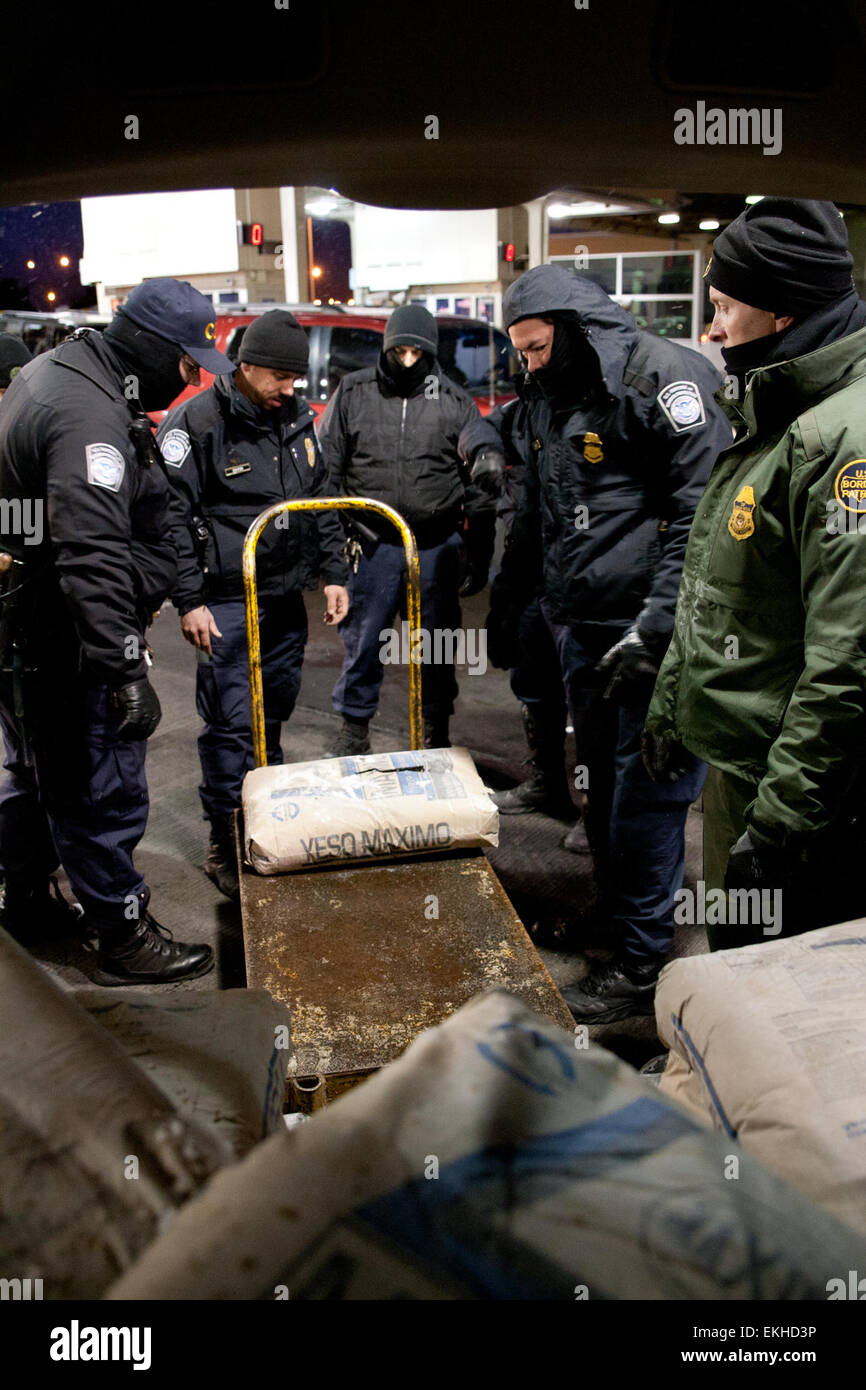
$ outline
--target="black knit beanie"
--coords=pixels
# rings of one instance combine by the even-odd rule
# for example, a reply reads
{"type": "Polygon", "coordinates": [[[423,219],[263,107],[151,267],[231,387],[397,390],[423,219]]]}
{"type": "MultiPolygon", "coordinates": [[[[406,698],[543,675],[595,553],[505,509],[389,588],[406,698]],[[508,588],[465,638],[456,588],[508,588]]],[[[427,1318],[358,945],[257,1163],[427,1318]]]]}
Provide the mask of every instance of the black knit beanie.
{"type": "Polygon", "coordinates": [[[411,303],[397,308],[389,317],[385,326],[383,350],[387,352],[391,347],[404,346],[417,347],[435,357],[438,350],[438,330],[435,319],[423,305],[411,303]]]}
{"type": "Polygon", "coordinates": [[[789,314],[795,317],[806,316],[822,305],[833,302],[851,291],[853,262],[844,221],[834,204],[827,201],[766,197],[746,208],[716,239],[705,279],[720,293],[751,306],[781,316],[789,314]]]}
{"type": "Polygon", "coordinates": [[[21,340],[15,336],[3,333],[0,337],[0,389],[5,389],[9,387],[12,377],[17,374],[21,367],[31,360],[31,354],[21,340]]]}
{"type": "Polygon", "coordinates": [[[256,319],[247,327],[242,340],[239,355],[239,361],[283,371],[288,371],[305,375],[309,366],[309,338],[295,317],[287,310],[271,310],[256,319]]]}

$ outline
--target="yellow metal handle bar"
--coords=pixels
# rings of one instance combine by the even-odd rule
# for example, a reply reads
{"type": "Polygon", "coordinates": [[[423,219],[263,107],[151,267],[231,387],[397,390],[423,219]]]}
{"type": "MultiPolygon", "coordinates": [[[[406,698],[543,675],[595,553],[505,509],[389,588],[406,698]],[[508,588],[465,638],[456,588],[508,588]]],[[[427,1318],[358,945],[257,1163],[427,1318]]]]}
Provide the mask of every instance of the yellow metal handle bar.
{"type": "Polygon", "coordinates": [[[266,745],[255,554],[256,546],[264,528],[281,513],[294,510],[316,511],[357,509],[377,511],[396,526],[402,538],[406,563],[407,612],[410,634],[409,698],[410,710],[410,749],[421,749],[423,741],[421,706],[421,672],[416,657],[416,634],[420,628],[420,572],[417,548],[413,533],[400,515],[386,504],[368,498],[341,497],[280,502],[263,511],[248,528],[243,547],[243,571],[250,678],[253,741],[255,765],[261,767],[266,765],[266,745]]]}

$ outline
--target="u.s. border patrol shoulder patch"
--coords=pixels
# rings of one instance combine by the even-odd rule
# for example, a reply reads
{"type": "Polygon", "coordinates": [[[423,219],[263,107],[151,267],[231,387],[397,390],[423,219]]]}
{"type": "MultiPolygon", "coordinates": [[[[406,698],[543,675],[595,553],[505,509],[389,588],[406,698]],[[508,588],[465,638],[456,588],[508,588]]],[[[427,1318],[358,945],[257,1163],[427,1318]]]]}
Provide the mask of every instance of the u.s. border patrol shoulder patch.
{"type": "Polygon", "coordinates": [[[855,459],[845,465],[836,476],[834,487],[836,501],[848,512],[866,513],[866,459],[855,459]]]}
{"type": "Polygon", "coordinates": [[[163,459],[168,466],[180,467],[190,451],[191,444],[188,434],[180,429],[172,429],[167,432],[160,446],[163,459]]]}
{"type": "Polygon", "coordinates": [[[676,433],[706,424],[706,420],[702,398],[696,383],[689,381],[679,381],[668,384],[658,395],[657,400],[676,433]]]}
{"type": "Polygon", "coordinates": [[[85,447],[88,480],[90,484],[118,492],[123,480],[125,468],[125,459],[121,452],[115,447],[107,443],[93,443],[85,447]]]}

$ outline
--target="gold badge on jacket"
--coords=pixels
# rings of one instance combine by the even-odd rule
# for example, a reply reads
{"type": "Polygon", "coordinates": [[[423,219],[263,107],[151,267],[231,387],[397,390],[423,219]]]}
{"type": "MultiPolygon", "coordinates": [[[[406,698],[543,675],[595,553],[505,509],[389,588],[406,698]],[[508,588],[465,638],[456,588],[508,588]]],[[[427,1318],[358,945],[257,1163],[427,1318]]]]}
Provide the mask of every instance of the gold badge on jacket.
{"type": "Polygon", "coordinates": [[[315,467],[316,461],[316,457],[315,446],[312,440],[307,436],[304,441],[306,449],[308,463],[311,468],[315,467]]]}
{"type": "Polygon", "coordinates": [[[740,541],[748,538],[754,534],[755,528],[753,515],[756,507],[753,488],[747,485],[741,488],[734,502],[732,512],[728,522],[728,531],[734,539],[740,541]]]}
{"type": "Polygon", "coordinates": [[[586,461],[590,463],[598,463],[603,461],[604,457],[602,446],[602,442],[599,436],[593,432],[587,432],[584,437],[583,446],[583,456],[586,461]]]}

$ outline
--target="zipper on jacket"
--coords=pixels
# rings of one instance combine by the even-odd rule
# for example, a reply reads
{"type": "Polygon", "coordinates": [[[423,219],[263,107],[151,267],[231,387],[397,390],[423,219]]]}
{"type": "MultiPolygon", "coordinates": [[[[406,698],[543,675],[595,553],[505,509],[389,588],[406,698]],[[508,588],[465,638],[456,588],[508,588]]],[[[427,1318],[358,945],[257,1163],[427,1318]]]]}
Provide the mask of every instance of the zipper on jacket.
{"type": "Polygon", "coordinates": [[[398,487],[398,499],[399,505],[396,509],[403,516],[402,495],[405,467],[404,443],[408,398],[404,396],[402,404],[399,444],[398,487]]]}

